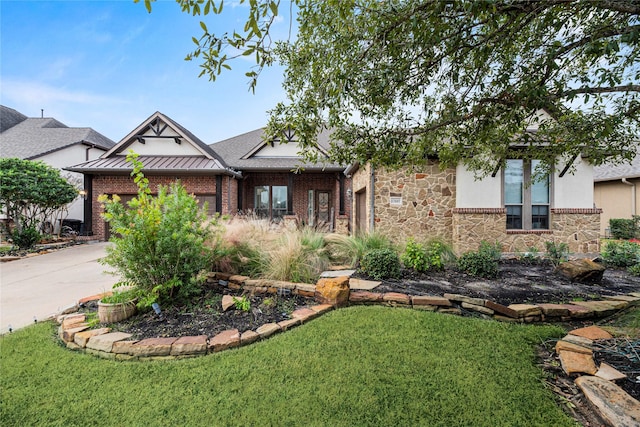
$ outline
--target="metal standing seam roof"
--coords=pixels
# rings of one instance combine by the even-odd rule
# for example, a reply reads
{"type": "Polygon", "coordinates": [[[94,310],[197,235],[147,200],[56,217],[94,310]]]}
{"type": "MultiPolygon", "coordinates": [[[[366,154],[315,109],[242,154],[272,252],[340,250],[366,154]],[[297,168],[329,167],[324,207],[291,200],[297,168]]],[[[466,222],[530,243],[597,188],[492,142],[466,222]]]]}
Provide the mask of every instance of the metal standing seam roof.
{"type": "MultiPolygon", "coordinates": [[[[235,172],[221,164],[218,160],[208,158],[204,156],[139,156],[138,160],[143,163],[143,172],[151,173],[155,172],[162,173],[221,173],[229,175],[239,175],[235,172]]],[[[132,164],[126,161],[126,156],[118,155],[106,158],[101,158],[66,168],[65,169],[73,172],[92,173],[130,173],[132,169],[132,164]]]]}

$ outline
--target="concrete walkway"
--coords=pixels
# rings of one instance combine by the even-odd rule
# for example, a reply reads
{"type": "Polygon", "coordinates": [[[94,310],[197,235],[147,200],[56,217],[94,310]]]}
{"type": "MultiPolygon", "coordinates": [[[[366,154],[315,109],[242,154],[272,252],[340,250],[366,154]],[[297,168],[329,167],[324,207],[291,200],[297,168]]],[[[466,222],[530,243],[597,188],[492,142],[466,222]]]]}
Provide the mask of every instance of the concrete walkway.
{"type": "Polygon", "coordinates": [[[81,298],[110,290],[119,277],[103,272],[108,268],[98,263],[98,259],[105,257],[105,247],[110,243],[100,242],[74,246],[49,253],[0,264],[0,333],[7,333],[10,324],[14,330],[32,324],[34,319],[43,320],[74,304],[81,298]]]}

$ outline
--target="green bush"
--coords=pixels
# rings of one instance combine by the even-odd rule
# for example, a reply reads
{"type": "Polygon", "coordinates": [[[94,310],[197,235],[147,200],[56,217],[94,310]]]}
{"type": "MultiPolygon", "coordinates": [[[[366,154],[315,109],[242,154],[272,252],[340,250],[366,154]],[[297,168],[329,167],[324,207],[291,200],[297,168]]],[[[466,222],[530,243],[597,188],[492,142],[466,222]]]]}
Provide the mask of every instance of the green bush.
{"type": "Polygon", "coordinates": [[[619,267],[629,267],[637,264],[640,260],[640,245],[635,243],[626,241],[620,242],[611,241],[606,244],[602,254],[603,259],[608,266],[619,267]]]}
{"type": "Polygon", "coordinates": [[[458,268],[465,272],[474,276],[488,278],[495,278],[498,274],[498,262],[501,256],[500,247],[497,243],[493,244],[483,241],[480,246],[477,252],[468,252],[462,255],[458,260],[458,268]]]}
{"type": "Polygon", "coordinates": [[[143,294],[138,303],[140,307],[146,307],[157,301],[169,303],[176,298],[186,298],[190,295],[198,292],[203,281],[197,274],[210,266],[210,251],[205,245],[205,240],[212,238],[214,222],[208,222],[205,211],[199,207],[196,199],[177,181],[169,187],[159,186],[157,196],[152,196],[148,184],[148,180],[142,173],[142,163],[137,160],[137,155],[131,152],[126,159],[134,165],[132,175],[138,187],[138,195],[129,202],[127,208],[119,202],[119,198],[115,196],[110,200],[104,195],[98,199],[105,205],[104,219],[111,225],[113,233],[110,241],[115,244],[107,248],[107,255],[102,262],[115,268],[124,281],[134,284],[143,294]]]}
{"type": "Polygon", "coordinates": [[[444,267],[444,263],[445,253],[449,253],[446,245],[438,241],[433,241],[425,245],[416,242],[411,237],[408,241],[404,252],[401,257],[401,261],[407,268],[411,268],[419,272],[425,272],[431,270],[442,270],[444,267]]]}
{"type": "Polygon", "coordinates": [[[616,219],[612,218],[609,220],[609,224],[611,235],[614,239],[620,239],[627,240],[635,237],[638,233],[638,220],[640,217],[636,216],[635,215],[633,219],[616,219]]]}
{"type": "Polygon", "coordinates": [[[627,272],[632,275],[638,277],[640,277],[640,263],[637,263],[627,268],[627,272]]]}
{"type": "Polygon", "coordinates": [[[334,233],[326,235],[325,239],[332,261],[341,264],[347,264],[356,267],[366,252],[378,249],[394,249],[393,245],[389,238],[381,234],[375,233],[360,233],[353,236],[348,236],[334,233]]]}
{"type": "Polygon", "coordinates": [[[360,266],[361,271],[376,280],[382,280],[390,278],[398,278],[400,275],[400,261],[396,252],[391,249],[374,249],[364,254],[361,261],[360,266]]]}
{"type": "Polygon", "coordinates": [[[567,262],[569,254],[568,249],[568,245],[565,243],[556,243],[552,241],[545,242],[545,246],[548,258],[554,266],[557,266],[563,262],[567,262]]]}
{"type": "Polygon", "coordinates": [[[24,227],[20,229],[15,229],[12,235],[13,244],[20,249],[29,249],[33,247],[40,239],[41,235],[35,227],[31,226],[32,227],[24,227]]]}

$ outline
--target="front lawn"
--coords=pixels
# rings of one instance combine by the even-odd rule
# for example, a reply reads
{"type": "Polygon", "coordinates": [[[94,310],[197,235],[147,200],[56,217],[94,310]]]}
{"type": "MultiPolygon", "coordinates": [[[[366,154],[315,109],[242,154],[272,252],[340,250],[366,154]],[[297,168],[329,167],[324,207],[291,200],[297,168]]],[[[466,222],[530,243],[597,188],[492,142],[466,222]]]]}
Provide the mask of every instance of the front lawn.
{"type": "Polygon", "coordinates": [[[559,327],[515,325],[411,310],[361,306],[338,310],[293,330],[248,347],[192,359],[143,362],[114,362],[67,350],[58,343],[51,323],[38,324],[2,337],[0,372],[1,407],[0,424],[4,426],[43,425],[157,426],[178,425],[316,425],[339,426],[382,425],[475,426],[561,426],[576,425],[555,402],[552,394],[543,384],[543,372],[535,364],[535,346],[548,339],[563,336],[559,327]]]}

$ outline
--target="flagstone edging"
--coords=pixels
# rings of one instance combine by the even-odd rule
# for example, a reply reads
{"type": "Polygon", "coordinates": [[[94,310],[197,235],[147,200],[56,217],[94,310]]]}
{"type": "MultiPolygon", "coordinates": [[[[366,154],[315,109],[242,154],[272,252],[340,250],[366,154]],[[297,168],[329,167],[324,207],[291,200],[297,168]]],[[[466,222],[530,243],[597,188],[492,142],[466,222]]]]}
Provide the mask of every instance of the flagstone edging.
{"type": "MultiPolygon", "coordinates": [[[[153,338],[136,341],[130,340],[131,335],[118,332],[111,332],[109,328],[91,329],[86,322],[86,316],[81,313],[62,314],[56,318],[60,324],[58,336],[70,349],[83,351],[103,358],[119,360],[160,360],[192,357],[225,350],[249,344],[287,330],[313,319],[333,309],[338,304],[319,304],[294,311],[290,319],[276,323],[263,324],[255,330],[242,331],[228,330],[211,337],[204,335],[199,336],[164,338],[153,338]]],[[[560,321],[581,320],[606,316],[633,305],[640,304],[640,293],[609,297],[604,300],[577,302],[569,304],[513,304],[505,306],[486,299],[474,298],[458,294],[445,294],[441,296],[417,296],[394,292],[382,293],[364,290],[349,291],[348,299],[349,305],[366,304],[376,304],[394,307],[403,307],[449,314],[461,315],[466,312],[501,321],[524,323],[547,321],[560,321]]],[[[259,279],[214,272],[208,274],[207,282],[211,285],[258,294],[293,294],[316,299],[316,285],[259,279]]],[[[78,305],[94,300],[98,300],[105,294],[99,294],[81,299],[78,305]]]]}

